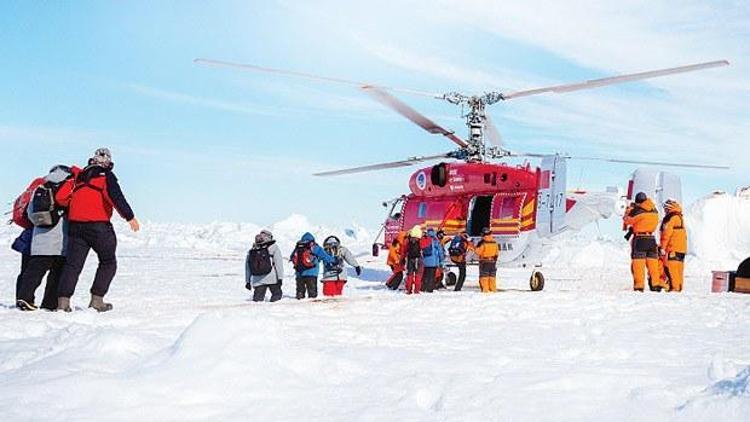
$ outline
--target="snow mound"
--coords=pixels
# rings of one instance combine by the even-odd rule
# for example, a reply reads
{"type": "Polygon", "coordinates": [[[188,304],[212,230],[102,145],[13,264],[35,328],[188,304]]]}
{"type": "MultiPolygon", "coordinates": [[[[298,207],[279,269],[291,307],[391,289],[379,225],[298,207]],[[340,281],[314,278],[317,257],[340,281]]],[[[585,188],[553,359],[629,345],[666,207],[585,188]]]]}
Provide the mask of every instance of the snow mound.
{"type": "Polygon", "coordinates": [[[721,412],[726,415],[725,420],[746,420],[750,410],[750,365],[735,375],[714,383],[697,396],[676,409],[689,419],[704,420],[714,419],[711,416],[721,412]]]}
{"type": "Polygon", "coordinates": [[[750,256],[750,198],[723,194],[716,194],[701,199],[692,204],[686,212],[686,222],[688,230],[690,253],[704,261],[725,266],[728,270],[736,268],[738,263],[750,256]]]}

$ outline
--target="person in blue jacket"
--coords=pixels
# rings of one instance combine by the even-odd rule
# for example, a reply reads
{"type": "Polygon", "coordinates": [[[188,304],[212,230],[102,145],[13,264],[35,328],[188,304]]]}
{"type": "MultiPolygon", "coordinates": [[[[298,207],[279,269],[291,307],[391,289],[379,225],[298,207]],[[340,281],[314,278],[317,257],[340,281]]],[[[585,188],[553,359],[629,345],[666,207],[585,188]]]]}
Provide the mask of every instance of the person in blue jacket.
{"type": "Polygon", "coordinates": [[[421,244],[422,248],[423,264],[422,287],[423,291],[430,293],[434,291],[436,280],[436,270],[443,265],[445,255],[442,243],[437,237],[435,230],[430,227],[426,232],[421,244]]]}
{"type": "Polygon", "coordinates": [[[330,255],[320,246],[316,243],[313,235],[308,232],[303,235],[296,245],[294,251],[291,256],[291,261],[294,265],[296,280],[296,296],[297,300],[305,298],[306,293],[309,298],[317,298],[317,279],[319,272],[319,264],[322,260],[326,265],[332,265],[336,264],[336,259],[330,255]]]}

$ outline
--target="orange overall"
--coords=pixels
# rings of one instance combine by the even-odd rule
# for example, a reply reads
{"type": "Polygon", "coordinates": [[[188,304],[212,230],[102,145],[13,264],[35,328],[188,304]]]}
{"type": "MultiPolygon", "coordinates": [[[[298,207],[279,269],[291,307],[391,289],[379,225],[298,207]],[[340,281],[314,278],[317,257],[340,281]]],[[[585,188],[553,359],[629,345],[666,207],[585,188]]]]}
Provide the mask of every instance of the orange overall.
{"type": "Polygon", "coordinates": [[[480,274],[479,281],[480,287],[482,292],[497,292],[496,284],[497,262],[499,254],[499,246],[492,235],[485,235],[477,245],[474,250],[479,260],[479,270],[480,274]]]}
{"type": "Polygon", "coordinates": [[[687,236],[681,207],[678,203],[671,201],[666,208],[666,215],[663,220],[661,226],[660,249],[664,263],[664,268],[669,286],[669,291],[682,292],[684,275],[684,262],[687,251],[687,236]]]}
{"type": "Polygon", "coordinates": [[[650,279],[650,286],[654,290],[664,287],[660,277],[660,266],[658,258],[658,248],[653,234],[659,225],[659,216],[654,204],[649,198],[641,203],[629,207],[623,218],[624,225],[632,230],[634,235],[631,241],[631,270],[633,277],[633,287],[635,291],[643,291],[645,284],[646,270],[650,279]]]}

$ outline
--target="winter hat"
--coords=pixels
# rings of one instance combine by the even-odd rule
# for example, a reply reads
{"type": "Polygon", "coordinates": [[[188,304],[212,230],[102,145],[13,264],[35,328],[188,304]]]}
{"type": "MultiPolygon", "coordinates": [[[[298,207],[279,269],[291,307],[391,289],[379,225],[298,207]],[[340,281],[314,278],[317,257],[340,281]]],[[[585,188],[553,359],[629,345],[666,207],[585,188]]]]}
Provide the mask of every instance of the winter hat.
{"type": "Polygon", "coordinates": [[[261,245],[266,244],[273,241],[273,237],[270,231],[264,230],[263,229],[260,233],[255,236],[255,242],[257,245],[261,245]]]}
{"type": "Polygon", "coordinates": [[[50,182],[55,184],[60,183],[67,179],[72,173],[70,167],[63,165],[56,165],[50,169],[49,174],[44,177],[45,181],[50,182]]]}
{"type": "Polygon", "coordinates": [[[340,245],[340,241],[337,237],[332,235],[332,236],[327,237],[324,242],[324,246],[334,247],[338,247],[340,245]]]}
{"type": "Polygon", "coordinates": [[[446,233],[442,230],[438,230],[436,234],[436,236],[439,240],[440,239],[444,238],[445,234],[446,233]]]}
{"type": "Polygon", "coordinates": [[[484,227],[482,230],[482,235],[487,235],[491,234],[491,229],[488,227],[484,227]]]}
{"type": "Polygon", "coordinates": [[[422,231],[420,226],[418,225],[416,225],[410,230],[409,235],[414,238],[418,238],[422,237],[422,231]]]}
{"type": "Polygon", "coordinates": [[[95,152],[89,161],[91,164],[95,164],[99,165],[103,167],[110,167],[112,164],[112,156],[110,150],[107,148],[98,148],[95,152]]]}
{"type": "Polygon", "coordinates": [[[635,197],[635,202],[636,204],[640,204],[646,201],[647,197],[647,195],[643,192],[638,192],[635,197]]]}

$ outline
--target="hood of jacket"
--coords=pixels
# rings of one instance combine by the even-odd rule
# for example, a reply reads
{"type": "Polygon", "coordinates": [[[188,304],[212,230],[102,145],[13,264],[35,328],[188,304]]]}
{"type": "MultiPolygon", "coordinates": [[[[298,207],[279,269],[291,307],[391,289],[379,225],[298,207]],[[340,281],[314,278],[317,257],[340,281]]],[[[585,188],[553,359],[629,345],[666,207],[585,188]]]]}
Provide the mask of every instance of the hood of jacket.
{"type": "Polygon", "coordinates": [[[315,242],[315,238],[314,237],[311,233],[307,232],[301,237],[301,241],[306,242],[315,242]]]}
{"type": "Polygon", "coordinates": [[[645,201],[640,204],[636,205],[645,211],[650,212],[656,211],[656,207],[654,203],[651,199],[646,199],[645,201]]]}

